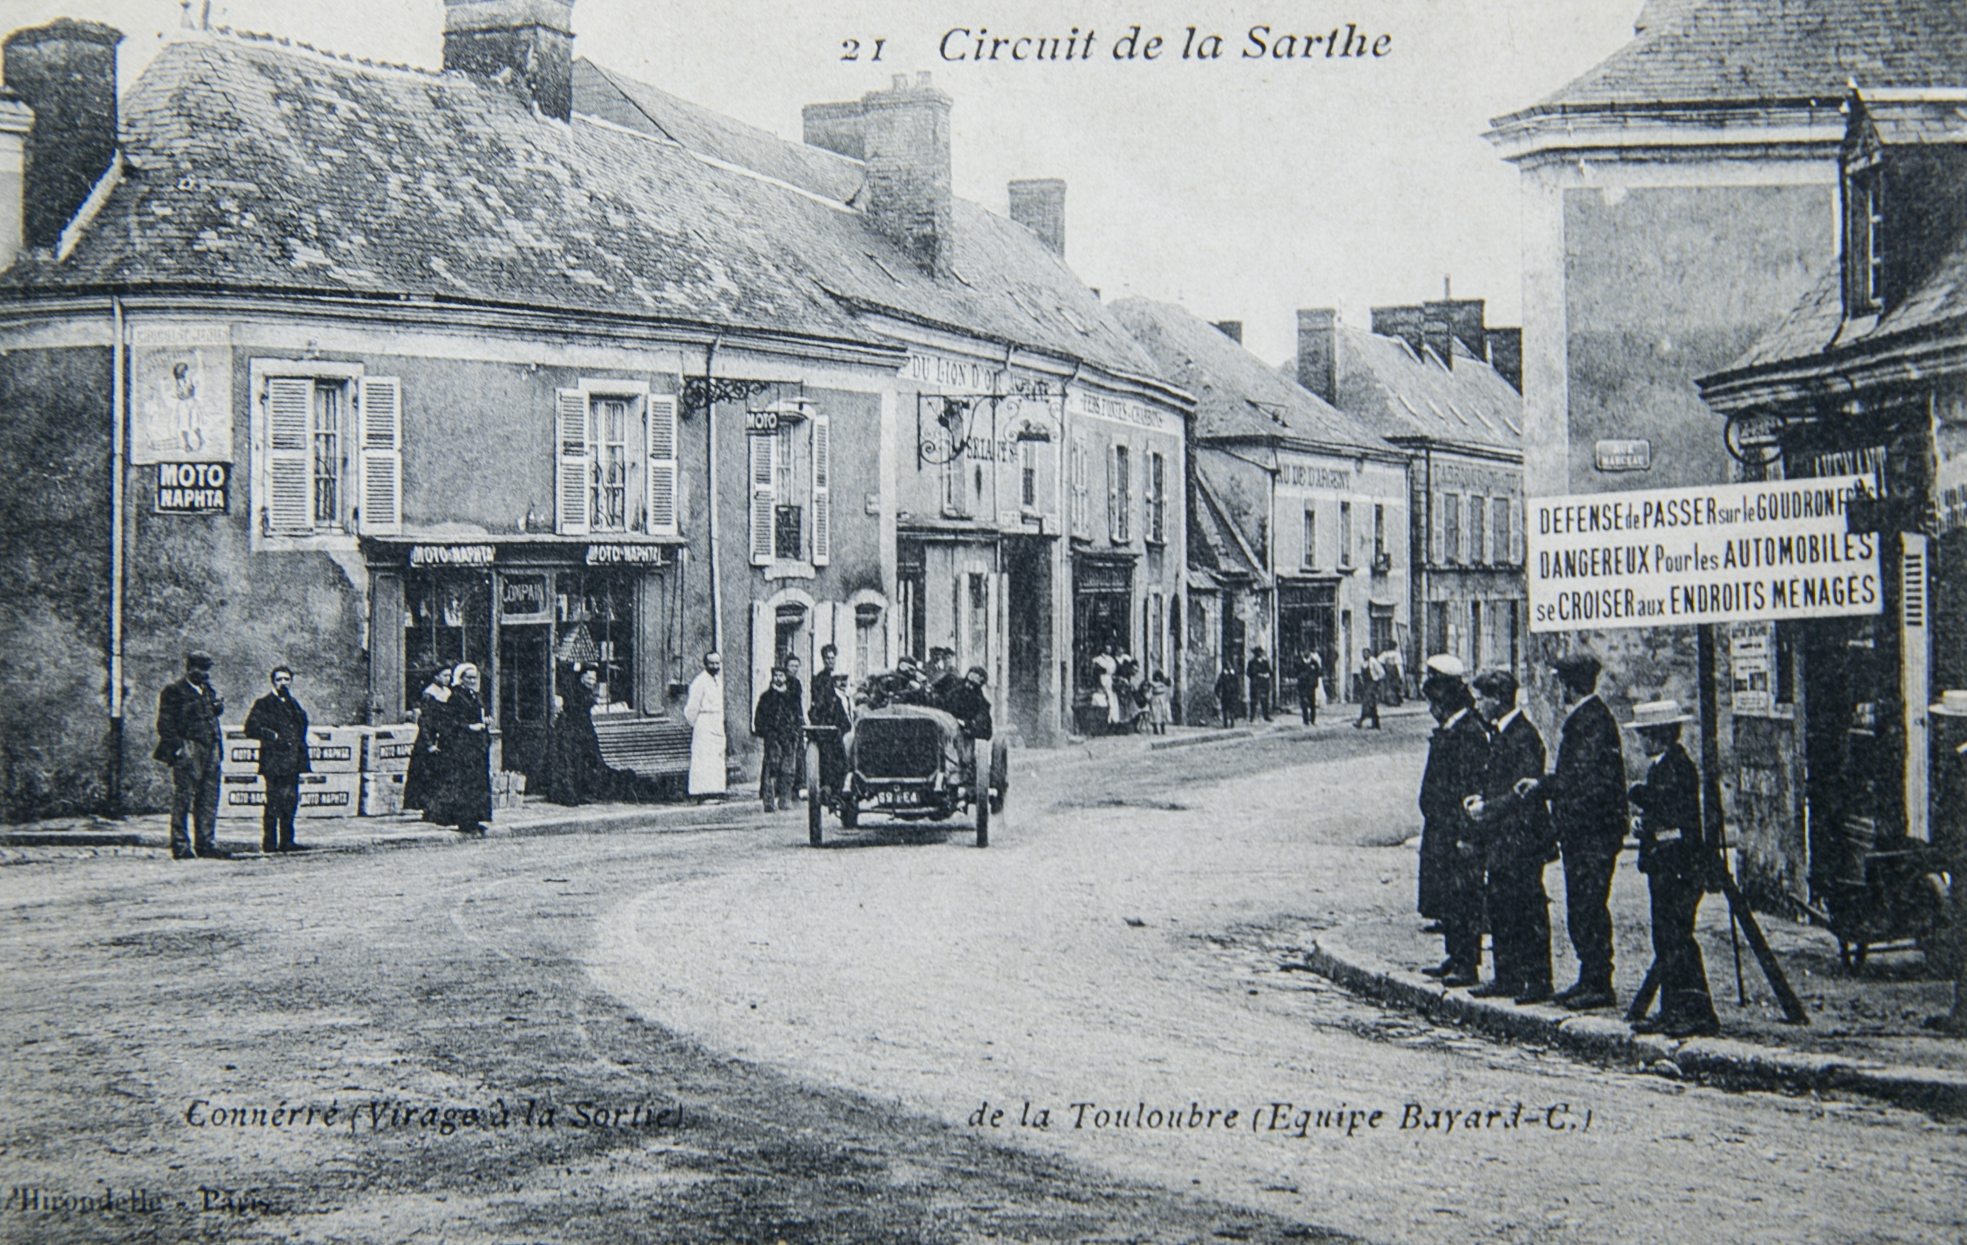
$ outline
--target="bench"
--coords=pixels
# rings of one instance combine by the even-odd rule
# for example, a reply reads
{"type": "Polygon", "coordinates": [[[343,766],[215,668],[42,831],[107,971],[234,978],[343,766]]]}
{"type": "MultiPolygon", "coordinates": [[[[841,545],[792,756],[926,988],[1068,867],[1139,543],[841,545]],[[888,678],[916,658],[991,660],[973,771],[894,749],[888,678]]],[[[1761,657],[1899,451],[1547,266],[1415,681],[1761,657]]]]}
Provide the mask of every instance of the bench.
{"type": "Polygon", "coordinates": [[[692,729],[679,718],[644,718],[624,715],[617,720],[608,715],[596,714],[593,722],[603,757],[611,768],[631,770],[643,778],[661,778],[687,775],[689,771],[692,729]]]}

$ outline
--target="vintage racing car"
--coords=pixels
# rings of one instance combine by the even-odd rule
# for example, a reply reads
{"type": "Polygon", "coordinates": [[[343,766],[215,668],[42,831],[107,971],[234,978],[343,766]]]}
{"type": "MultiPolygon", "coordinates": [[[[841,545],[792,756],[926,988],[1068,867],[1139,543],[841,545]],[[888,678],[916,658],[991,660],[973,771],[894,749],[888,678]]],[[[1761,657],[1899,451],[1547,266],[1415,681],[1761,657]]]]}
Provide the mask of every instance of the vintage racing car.
{"type": "Polygon", "coordinates": [[[844,828],[855,829],[864,810],[906,821],[941,821],[973,809],[977,847],[988,846],[990,820],[1003,811],[1008,785],[1007,741],[969,739],[951,714],[926,706],[894,704],[864,714],[846,736],[844,770],[833,784],[839,754],[830,759],[822,755],[834,735],[834,727],[808,727],[808,774],[818,780],[808,784],[809,843],[823,844],[822,811],[832,810],[844,828]]]}

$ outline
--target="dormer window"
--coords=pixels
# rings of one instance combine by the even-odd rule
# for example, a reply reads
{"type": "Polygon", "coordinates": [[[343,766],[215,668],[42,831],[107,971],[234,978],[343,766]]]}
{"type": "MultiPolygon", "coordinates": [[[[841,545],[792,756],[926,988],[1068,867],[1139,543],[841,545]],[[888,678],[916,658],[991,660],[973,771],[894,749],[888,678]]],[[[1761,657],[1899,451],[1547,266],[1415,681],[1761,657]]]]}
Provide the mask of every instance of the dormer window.
{"type": "Polygon", "coordinates": [[[1883,220],[1884,212],[1884,181],[1882,168],[1875,164],[1871,167],[1848,174],[1847,213],[1848,244],[1847,251],[1847,308],[1851,315],[1866,315],[1881,311],[1885,297],[1883,220]]]}

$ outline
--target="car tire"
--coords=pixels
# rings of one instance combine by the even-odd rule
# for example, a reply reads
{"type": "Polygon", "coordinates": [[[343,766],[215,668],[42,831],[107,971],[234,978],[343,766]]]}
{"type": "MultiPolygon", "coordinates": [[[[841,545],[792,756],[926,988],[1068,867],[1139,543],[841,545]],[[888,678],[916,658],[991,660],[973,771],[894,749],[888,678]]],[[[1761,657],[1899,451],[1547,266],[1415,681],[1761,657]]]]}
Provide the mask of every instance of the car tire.
{"type": "Polygon", "coordinates": [[[992,741],[989,777],[990,781],[990,810],[995,816],[1003,812],[1008,791],[1008,745],[1006,740],[998,739],[992,741]]]}
{"type": "Polygon", "coordinates": [[[987,784],[989,772],[980,754],[984,752],[984,741],[972,740],[971,770],[972,782],[979,784],[972,789],[975,813],[976,847],[983,848],[988,846],[992,804],[987,784]]]}
{"type": "Polygon", "coordinates": [[[821,785],[818,779],[819,771],[819,753],[817,745],[809,745],[807,749],[808,781],[808,813],[809,845],[817,847],[823,845],[822,813],[823,809],[821,785]]]}

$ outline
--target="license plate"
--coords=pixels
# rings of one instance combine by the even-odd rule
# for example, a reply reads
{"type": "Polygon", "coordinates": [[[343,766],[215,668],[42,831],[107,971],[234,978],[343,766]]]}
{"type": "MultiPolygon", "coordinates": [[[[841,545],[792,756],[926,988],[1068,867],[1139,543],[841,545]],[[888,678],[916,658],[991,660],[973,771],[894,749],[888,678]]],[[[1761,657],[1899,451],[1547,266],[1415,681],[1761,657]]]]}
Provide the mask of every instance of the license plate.
{"type": "Polygon", "coordinates": [[[878,796],[878,803],[885,806],[898,806],[915,805],[921,803],[919,793],[912,790],[881,791],[878,796]]]}

